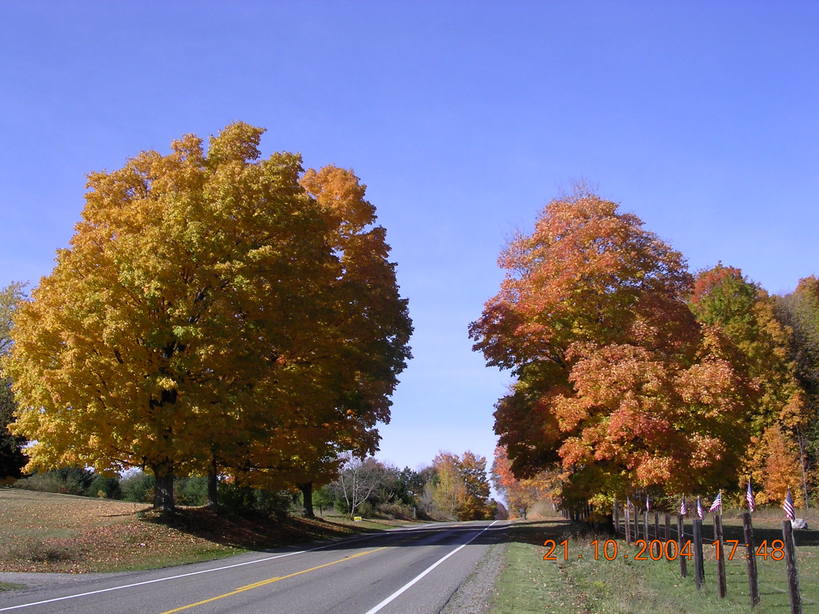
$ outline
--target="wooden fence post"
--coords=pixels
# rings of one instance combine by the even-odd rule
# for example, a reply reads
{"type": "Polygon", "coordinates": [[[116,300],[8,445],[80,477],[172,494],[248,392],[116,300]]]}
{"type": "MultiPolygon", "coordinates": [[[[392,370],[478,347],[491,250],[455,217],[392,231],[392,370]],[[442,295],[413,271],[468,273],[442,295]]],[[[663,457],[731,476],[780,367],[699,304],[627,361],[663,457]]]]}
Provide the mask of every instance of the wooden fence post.
{"type": "Polygon", "coordinates": [[[760,599],[759,592],[754,540],[751,516],[750,512],[743,512],[743,518],[744,536],[747,552],[746,557],[748,578],[749,582],[749,592],[752,608],[758,604],[760,599]]]}
{"type": "Polygon", "coordinates": [[[660,538],[659,529],[659,512],[655,510],[654,515],[654,539],[658,541],[659,552],[658,556],[662,558],[663,551],[663,547],[661,543],[659,543],[660,538]]]}
{"type": "Polygon", "coordinates": [[[702,534],[702,520],[697,516],[693,521],[693,541],[695,564],[695,582],[698,589],[701,589],[704,581],[704,564],[703,557],[702,534]]]}
{"type": "Polygon", "coordinates": [[[623,513],[625,516],[626,525],[625,527],[626,541],[627,545],[631,543],[631,509],[628,508],[632,507],[627,503],[623,507],[623,513]]]}
{"type": "Polygon", "coordinates": [[[792,526],[790,520],[787,519],[783,521],[783,537],[788,576],[789,589],[792,614],[802,614],[801,597],[799,587],[798,574],[795,549],[795,544],[792,526]]]}
{"type": "Polygon", "coordinates": [[[619,512],[618,505],[616,499],[613,502],[613,518],[614,530],[615,536],[619,534],[619,512]]]}
{"type": "Polygon", "coordinates": [[[721,598],[725,598],[727,593],[724,546],[723,535],[723,531],[721,519],[721,512],[714,515],[714,538],[717,543],[715,547],[717,548],[717,561],[718,581],[719,593],[721,598]]]}
{"type": "Polygon", "coordinates": [[[664,535],[665,541],[669,541],[671,535],[670,530],[670,515],[669,513],[665,513],[664,519],[665,523],[665,533],[664,535]]]}
{"type": "Polygon", "coordinates": [[[650,542],[649,533],[649,514],[648,510],[644,510],[644,538],[646,542],[650,542]]]}
{"type": "Polygon", "coordinates": [[[639,537],[638,527],[639,525],[639,512],[635,504],[633,511],[633,540],[636,541],[639,537]]]}
{"type": "MultiPolygon", "coordinates": [[[[678,528],[678,553],[683,551],[684,545],[684,518],[682,514],[677,514],[678,520],[677,524],[678,528]]],[[[687,577],[687,564],[686,557],[678,554],[678,558],[680,562],[680,573],[683,578],[687,577]]]]}

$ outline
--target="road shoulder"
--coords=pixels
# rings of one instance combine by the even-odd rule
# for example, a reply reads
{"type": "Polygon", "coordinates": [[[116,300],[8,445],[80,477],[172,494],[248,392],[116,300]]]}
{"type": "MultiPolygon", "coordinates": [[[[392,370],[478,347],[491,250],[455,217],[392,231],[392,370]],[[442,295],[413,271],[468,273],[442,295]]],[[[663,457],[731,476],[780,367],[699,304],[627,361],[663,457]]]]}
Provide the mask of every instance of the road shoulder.
{"type": "Polygon", "coordinates": [[[487,614],[490,610],[496,584],[503,568],[508,544],[504,542],[492,545],[473,571],[452,595],[442,610],[442,614],[487,614]]]}

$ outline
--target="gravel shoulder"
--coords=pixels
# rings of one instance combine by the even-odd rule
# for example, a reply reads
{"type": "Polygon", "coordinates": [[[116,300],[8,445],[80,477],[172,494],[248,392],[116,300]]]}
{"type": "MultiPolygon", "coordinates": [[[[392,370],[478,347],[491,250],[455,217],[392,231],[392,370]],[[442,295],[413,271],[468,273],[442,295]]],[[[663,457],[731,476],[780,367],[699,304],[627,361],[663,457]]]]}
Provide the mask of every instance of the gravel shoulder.
{"type": "Polygon", "coordinates": [[[495,585],[504,565],[505,555],[508,544],[504,542],[495,544],[489,548],[487,553],[471,574],[452,595],[442,610],[442,614],[486,614],[490,612],[495,589],[495,585]]]}

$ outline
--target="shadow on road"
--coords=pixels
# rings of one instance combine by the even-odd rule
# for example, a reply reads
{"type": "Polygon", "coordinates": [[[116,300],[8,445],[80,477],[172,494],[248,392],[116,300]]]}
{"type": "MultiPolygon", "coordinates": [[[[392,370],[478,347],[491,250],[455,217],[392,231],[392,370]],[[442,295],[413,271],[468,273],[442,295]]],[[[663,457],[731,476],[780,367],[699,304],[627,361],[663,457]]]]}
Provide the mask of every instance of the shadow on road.
{"type": "Polygon", "coordinates": [[[183,509],[172,515],[146,513],[142,515],[142,521],[167,526],[184,533],[226,546],[259,551],[264,551],[322,540],[340,540],[339,544],[329,543],[323,549],[347,549],[365,544],[369,546],[415,546],[427,543],[456,544],[465,542],[473,538],[475,544],[491,544],[514,540],[536,543],[570,529],[572,523],[563,520],[516,522],[508,528],[501,522],[483,532],[487,522],[442,523],[427,527],[407,526],[408,530],[388,531],[353,528],[347,525],[322,519],[310,519],[294,517],[277,520],[259,516],[234,515],[224,512],[220,514],[209,508],[183,509]]]}
{"type": "MultiPolygon", "coordinates": [[[[472,544],[489,545],[504,542],[516,542],[542,545],[546,539],[562,540],[567,537],[592,534],[609,535],[604,527],[593,528],[583,523],[573,522],[559,518],[543,520],[517,521],[509,524],[501,522],[477,535],[487,523],[445,523],[421,528],[409,527],[407,531],[384,531],[353,528],[347,525],[322,519],[310,519],[295,517],[277,520],[261,517],[217,514],[211,509],[193,507],[171,516],[145,514],[142,520],[172,527],[176,530],[226,546],[259,551],[264,551],[322,540],[341,540],[339,544],[329,543],[323,549],[348,549],[363,545],[372,546],[410,547],[427,544],[459,544],[474,538],[472,544]]],[[[819,530],[802,530],[795,533],[798,545],[812,546],[819,545],[819,530]]],[[[754,528],[755,541],[781,539],[781,530],[770,528],[754,528]]],[[[742,527],[727,523],[724,528],[725,538],[743,540],[742,527]]],[[[708,523],[703,525],[703,533],[707,540],[713,533],[713,526],[708,523]]],[[[686,523],[686,531],[691,531],[690,523],[686,523]]]]}

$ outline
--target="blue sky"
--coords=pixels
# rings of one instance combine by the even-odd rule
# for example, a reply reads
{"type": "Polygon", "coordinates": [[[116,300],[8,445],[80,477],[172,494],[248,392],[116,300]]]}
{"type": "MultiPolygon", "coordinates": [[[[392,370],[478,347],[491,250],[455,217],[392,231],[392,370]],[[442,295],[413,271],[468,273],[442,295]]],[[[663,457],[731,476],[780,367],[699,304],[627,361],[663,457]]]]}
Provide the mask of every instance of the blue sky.
{"type": "Polygon", "coordinates": [[[799,278],[819,272],[819,173],[819,3],[813,2],[286,2],[8,2],[0,4],[0,280],[36,280],[51,270],[55,249],[66,245],[82,208],[86,172],[117,167],[142,149],[167,151],[170,140],[190,131],[205,136],[238,119],[268,128],[263,151],[299,151],[309,168],[332,163],[356,170],[389,233],[403,294],[408,297],[416,330],[412,343],[415,355],[395,396],[392,423],[383,429],[382,458],[411,467],[428,462],[439,449],[492,455],[492,406],[509,381],[471,352],[465,329],[499,285],[496,255],[515,230],[528,231],[542,206],[580,178],[644,219],[648,227],[685,254],[694,270],[722,261],[737,266],[774,293],[792,290],[799,278]]]}

